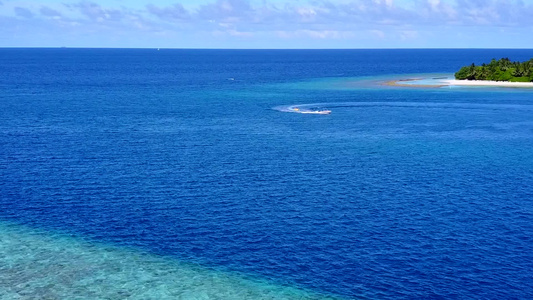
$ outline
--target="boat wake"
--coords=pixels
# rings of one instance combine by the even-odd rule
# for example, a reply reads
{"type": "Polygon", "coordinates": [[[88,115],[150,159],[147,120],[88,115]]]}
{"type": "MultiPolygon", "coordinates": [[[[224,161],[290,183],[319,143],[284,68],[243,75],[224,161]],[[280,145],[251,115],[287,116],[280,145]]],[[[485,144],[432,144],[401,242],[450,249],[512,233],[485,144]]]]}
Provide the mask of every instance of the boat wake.
{"type": "Polygon", "coordinates": [[[272,109],[283,112],[306,114],[312,114],[329,115],[334,110],[340,108],[358,108],[362,107],[366,108],[373,107],[413,108],[428,109],[476,109],[488,109],[495,110],[508,109],[533,110],[533,105],[496,104],[484,104],[462,103],[435,103],[413,102],[343,102],[341,103],[323,103],[303,104],[285,105],[273,107],[272,109]]]}
{"type": "Polygon", "coordinates": [[[302,105],[298,105],[280,106],[275,107],[272,109],[277,110],[283,112],[288,112],[304,114],[313,114],[326,115],[331,114],[331,110],[322,108],[318,106],[320,104],[306,104],[302,105]]]}

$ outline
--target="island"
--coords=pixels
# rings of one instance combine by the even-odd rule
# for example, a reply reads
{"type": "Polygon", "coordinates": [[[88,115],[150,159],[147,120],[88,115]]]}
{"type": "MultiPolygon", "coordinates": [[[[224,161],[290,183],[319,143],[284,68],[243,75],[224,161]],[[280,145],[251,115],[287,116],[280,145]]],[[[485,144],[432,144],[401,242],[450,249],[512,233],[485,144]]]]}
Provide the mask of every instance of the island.
{"type": "Polygon", "coordinates": [[[506,82],[533,82],[533,59],[523,62],[512,62],[507,58],[503,58],[499,60],[494,59],[488,64],[483,63],[481,66],[477,66],[473,63],[472,65],[463,67],[455,74],[455,78],[458,80],[497,81],[506,82]]]}
{"type": "Polygon", "coordinates": [[[409,77],[390,79],[381,82],[382,85],[396,87],[421,88],[444,88],[460,86],[481,87],[485,87],[524,88],[529,90],[533,90],[533,59],[523,62],[514,62],[507,58],[503,58],[499,60],[493,59],[489,64],[475,65],[474,63],[469,66],[462,67],[459,71],[454,74],[420,74],[409,77]]]}

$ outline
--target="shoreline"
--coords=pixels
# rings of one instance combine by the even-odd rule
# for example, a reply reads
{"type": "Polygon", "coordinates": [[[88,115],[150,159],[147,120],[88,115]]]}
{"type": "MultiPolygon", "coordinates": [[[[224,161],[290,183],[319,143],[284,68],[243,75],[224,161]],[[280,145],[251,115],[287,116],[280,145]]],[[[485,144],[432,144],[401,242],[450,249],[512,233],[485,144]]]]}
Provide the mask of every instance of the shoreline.
{"type": "Polygon", "coordinates": [[[449,76],[444,78],[408,78],[402,79],[390,80],[383,82],[383,85],[397,87],[427,88],[437,88],[457,86],[486,87],[500,87],[523,88],[533,88],[533,82],[517,82],[495,81],[471,80],[463,80],[449,79],[449,76]],[[428,80],[432,80],[429,83],[428,80]],[[417,81],[421,81],[418,84],[417,81]]]}
{"type": "Polygon", "coordinates": [[[453,79],[449,80],[443,80],[447,85],[454,86],[482,86],[505,87],[514,87],[533,88],[533,82],[519,82],[499,81],[495,81],[473,80],[460,80],[453,79]]]}

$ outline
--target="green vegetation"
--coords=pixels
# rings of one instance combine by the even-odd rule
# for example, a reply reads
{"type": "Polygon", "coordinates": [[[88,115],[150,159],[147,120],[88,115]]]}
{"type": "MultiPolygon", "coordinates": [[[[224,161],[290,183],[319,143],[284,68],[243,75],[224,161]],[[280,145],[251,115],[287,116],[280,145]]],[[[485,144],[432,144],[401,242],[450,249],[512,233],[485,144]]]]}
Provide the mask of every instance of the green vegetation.
{"type": "Polygon", "coordinates": [[[518,62],[512,62],[507,58],[503,58],[498,61],[494,59],[488,64],[483,64],[480,66],[472,65],[463,67],[455,74],[455,78],[459,80],[485,80],[500,81],[523,82],[533,82],[533,59],[522,63],[518,62]]]}

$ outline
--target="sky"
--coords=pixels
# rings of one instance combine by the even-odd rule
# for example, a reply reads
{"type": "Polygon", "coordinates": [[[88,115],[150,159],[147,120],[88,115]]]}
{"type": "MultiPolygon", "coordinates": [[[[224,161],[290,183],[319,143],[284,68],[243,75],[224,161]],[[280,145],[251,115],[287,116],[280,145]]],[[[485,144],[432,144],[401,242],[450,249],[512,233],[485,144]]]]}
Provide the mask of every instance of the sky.
{"type": "Polygon", "coordinates": [[[79,1],[59,0],[0,0],[0,47],[102,47],[125,48],[236,48],[253,49],[290,48],[518,48],[533,48],[533,0],[291,0],[131,0],[83,0],[79,1]]]}

